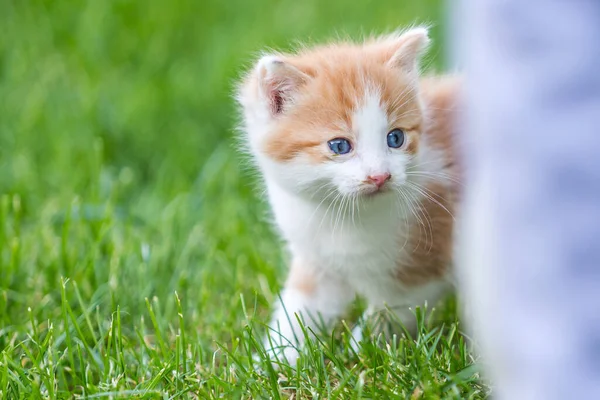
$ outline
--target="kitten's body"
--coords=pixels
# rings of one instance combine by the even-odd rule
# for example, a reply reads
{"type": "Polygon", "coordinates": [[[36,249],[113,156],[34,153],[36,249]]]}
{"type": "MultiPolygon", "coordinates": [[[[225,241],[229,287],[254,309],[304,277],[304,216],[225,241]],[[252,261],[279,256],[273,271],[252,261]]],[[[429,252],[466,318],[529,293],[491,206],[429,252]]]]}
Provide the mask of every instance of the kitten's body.
{"type": "Polygon", "coordinates": [[[390,306],[409,325],[414,319],[407,308],[427,302],[433,303],[446,293],[451,281],[453,212],[455,204],[455,163],[451,148],[451,116],[457,84],[453,78],[417,78],[416,63],[418,54],[427,43],[426,31],[416,28],[404,34],[360,45],[346,44],[312,49],[293,56],[265,56],[241,87],[239,99],[244,109],[244,124],[252,152],[263,174],[275,219],[292,255],[291,271],[282,294],[282,303],[275,313],[269,345],[288,345],[284,354],[292,364],[298,355],[293,346],[304,340],[294,313],[300,314],[308,326],[315,326],[317,317],[327,323],[339,316],[356,295],[365,296],[369,314],[390,306]],[[352,146],[351,152],[332,156],[328,140],[345,137],[352,146]],[[403,130],[403,147],[385,147],[386,135],[394,127],[403,130]],[[371,177],[388,176],[380,188],[371,177]]]}

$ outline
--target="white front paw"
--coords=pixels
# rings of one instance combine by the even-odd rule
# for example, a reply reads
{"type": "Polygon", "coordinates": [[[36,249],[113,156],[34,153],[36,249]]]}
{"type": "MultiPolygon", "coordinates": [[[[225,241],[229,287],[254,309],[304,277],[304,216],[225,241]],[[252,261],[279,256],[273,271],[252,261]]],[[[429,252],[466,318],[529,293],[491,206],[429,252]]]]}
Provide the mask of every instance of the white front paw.
{"type": "Polygon", "coordinates": [[[294,334],[292,327],[286,324],[281,331],[281,325],[277,325],[278,329],[271,327],[269,332],[263,343],[263,347],[265,351],[266,358],[268,359],[276,366],[283,363],[295,367],[300,351],[301,341],[299,341],[294,334]]]}
{"type": "Polygon", "coordinates": [[[278,345],[273,343],[272,347],[268,342],[265,346],[265,353],[267,357],[276,366],[283,363],[288,365],[295,368],[300,352],[298,348],[292,345],[278,345]]]}
{"type": "Polygon", "coordinates": [[[350,339],[350,345],[352,349],[356,354],[360,351],[362,340],[363,342],[363,328],[364,328],[362,323],[358,323],[352,330],[352,336],[350,339]]]}

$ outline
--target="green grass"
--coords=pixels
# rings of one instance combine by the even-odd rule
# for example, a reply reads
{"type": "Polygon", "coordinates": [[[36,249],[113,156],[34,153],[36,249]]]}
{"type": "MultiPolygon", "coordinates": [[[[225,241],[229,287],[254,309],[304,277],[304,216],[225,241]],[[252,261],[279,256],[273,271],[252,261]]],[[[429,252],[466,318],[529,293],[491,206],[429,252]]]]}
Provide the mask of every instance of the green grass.
{"type": "Polygon", "coordinates": [[[379,341],[354,354],[348,345],[347,330],[341,323],[331,336],[312,337],[296,371],[283,366],[276,372],[269,363],[252,361],[269,317],[269,308],[285,275],[286,256],[266,220],[267,210],[250,171],[244,169],[234,146],[235,107],[230,96],[236,78],[256,53],[266,46],[286,49],[297,39],[316,41],[344,33],[357,37],[370,32],[384,32],[415,21],[434,22],[432,65],[442,66],[442,1],[410,0],[347,1],[203,0],[94,0],[54,1],[0,0],[0,399],[41,398],[409,398],[485,398],[489,390],[477,381],[478,373],[457,322],[452,301],[437,314],[439,323],[422,323],[417,340],[400,339],[391,347],[379,341]]]}

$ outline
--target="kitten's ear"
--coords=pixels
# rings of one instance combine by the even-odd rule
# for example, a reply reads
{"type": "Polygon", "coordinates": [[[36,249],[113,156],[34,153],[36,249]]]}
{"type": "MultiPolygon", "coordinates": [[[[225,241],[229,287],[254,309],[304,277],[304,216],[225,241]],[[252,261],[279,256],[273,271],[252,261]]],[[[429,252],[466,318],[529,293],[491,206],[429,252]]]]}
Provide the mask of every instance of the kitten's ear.
{"type": "Polygon", "coordinates": [[[257,68],[260,95],[267,101],[270,111],[273,116],[280,114],[285,110],[285,106],[292,101],[294,95],[300,87],[308,81],[309,76],[287,62],[276,56],[264,56],[258,61],[257,68]]]}
{"type": "Polygon", "coordinates": [[[392,45],[393,53],[387,61],[388,65],[397,68],[399,68],[410,74],[417,74],[418,62],[421,56],[427,48],[430,42],[427,29],[423,27],[419,27],[411,29],[392,39],[392,45]]]}

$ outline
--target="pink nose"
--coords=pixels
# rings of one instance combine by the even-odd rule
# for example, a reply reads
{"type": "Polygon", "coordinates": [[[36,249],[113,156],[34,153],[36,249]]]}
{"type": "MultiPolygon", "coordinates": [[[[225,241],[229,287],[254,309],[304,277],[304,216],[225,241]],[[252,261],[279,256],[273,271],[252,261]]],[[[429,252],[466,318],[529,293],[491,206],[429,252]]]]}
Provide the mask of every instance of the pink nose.
{"type": "Polygon", "coordinates": [[[386,172],[387,173],[376,175],[368,176],[367,179],[369,182],[373,183],[379,188],[380,188],[391,178],[391,174],[386,172]]]}

